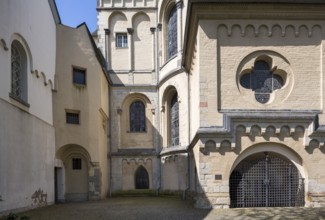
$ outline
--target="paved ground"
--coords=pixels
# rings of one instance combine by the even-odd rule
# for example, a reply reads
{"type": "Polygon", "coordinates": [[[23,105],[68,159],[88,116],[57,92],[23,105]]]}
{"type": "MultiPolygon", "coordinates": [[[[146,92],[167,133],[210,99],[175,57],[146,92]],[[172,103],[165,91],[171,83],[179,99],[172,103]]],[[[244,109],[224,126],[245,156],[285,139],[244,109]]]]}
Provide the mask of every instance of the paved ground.
{"type": "Polygon", "coordinates": [[[179,199],[172,198],[138,197],[127,198],[113,198],[95,202],[74,203],[54,205],[29,211],[24,213],[18,213],[18,220],[24,215],[30,216],[30,220],[105,220],[114,219],[121,220],[157,220],[161,219],[174,220],[191,219],[195,220],[200,219],[220,219],[224,220],[231,219],[242,219],[246,220],[251,219],[290,219],[325,220],[325,208],[270,208],[240,209],[221,209],[209,210],[195,209],[191,203],[187,201],[183,201],[179,199]]]}

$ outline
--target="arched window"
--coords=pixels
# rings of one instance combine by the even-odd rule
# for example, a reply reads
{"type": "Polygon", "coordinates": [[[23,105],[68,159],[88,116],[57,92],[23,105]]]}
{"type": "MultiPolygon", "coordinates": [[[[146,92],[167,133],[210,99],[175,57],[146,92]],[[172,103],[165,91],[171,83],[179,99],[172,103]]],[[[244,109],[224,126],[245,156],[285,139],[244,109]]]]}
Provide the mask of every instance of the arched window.
{"type": "Polygon", "coordinates": [[[255,62],[254,66],[251,72],[243,75],[240,79],[240,83],[244,88],[249,89],[250,89],[255,92],[255,97],[257,101],[263,104],[268,102],[270,100],[270,96],[272,92],[283,87],[284,83],[284,81],[280,75],[274,74],[269,65],[267,62],[260,60],[255,62]]]}
{"type": "Polygon", "coordinates": [[[139,101],[134,101],[130,106],[130,131],[133,132],[142,132],[146,131],[146,127],[145,112],[145,106],[143,102],[139,101]]]}
{"type": "Polygon", "coordinates": [[[170,128],[171,146],[178,146],[179,144],[179,108],[178,95],[177,93],[172,97],[170,107],[170,128]]]}
{"type": "Polygon", "coordinates": [[[167,40],[168,46],[167,44],[168,52],[168,59],[175,55],[177,52],[177,9],[176,4],[171,10],[168,18],[167,31],[167,40]]]}
{"type": "Polygon", "coordinates": [[[149,176],[147,170],[142,166],[140,166],[137,170],[135,174],[135,188],[138,189],[149,189],[149,176]]]}
{"type": "Polygon", "coordinates": [[[11,97],[12,97],[21,101],[27,102],[27,56],[23,46],[16,40],[14,40],[11,45],[11,94],[10,92],[11,97]]]}

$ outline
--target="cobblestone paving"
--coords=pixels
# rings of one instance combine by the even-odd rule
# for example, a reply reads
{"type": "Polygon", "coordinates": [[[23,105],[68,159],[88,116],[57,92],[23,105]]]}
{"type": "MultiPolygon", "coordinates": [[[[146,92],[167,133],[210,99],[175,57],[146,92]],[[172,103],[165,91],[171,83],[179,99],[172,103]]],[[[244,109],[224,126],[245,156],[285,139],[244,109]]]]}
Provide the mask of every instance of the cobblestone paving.
{"type": "MultiPolygon", "coordinates": [[[[71,203],[54,205],[43,208],[36,209],[23,213],[17,213],[19,220],[21,216],[26,215],[32,220],[105,220],[109,219],[126,220],[161,220],[203,219],[220,219],[224,220],[231,219],[277,219],[275,220],[290,219],[325,220],[325,208],[262,208],[240,209],[221,209],[209,210],[195,209],[191,202],[173,198],[138,197],[123,197],[119,198],[113,198],[95,202],[71,203]]],[[[7,218],[0,218],[2,220],[7,218]]]]}

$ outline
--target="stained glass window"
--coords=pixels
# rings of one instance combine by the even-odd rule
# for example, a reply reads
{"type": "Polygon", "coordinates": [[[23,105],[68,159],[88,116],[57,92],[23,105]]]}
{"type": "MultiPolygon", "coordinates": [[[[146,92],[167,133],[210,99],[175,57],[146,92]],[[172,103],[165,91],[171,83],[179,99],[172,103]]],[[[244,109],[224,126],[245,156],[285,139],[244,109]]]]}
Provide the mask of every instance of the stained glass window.
{"type": "Polygon", "coordinates": [[[251,73],[244,74],[240,79],[240,83],[244,88],[253,90],[255,93],[255,97],[258,102],[263,103],[263,104],[268,102],[270,98],[271,93],[276,90],[282,88],[284,84],[283,79],[278,75],[274,74],[270,68],[268,63],[264,61],[256,61],[254,67],[251,73]]]}
{"type": "Polygon", "coordinates": [[[178,97],[177,93],[176,93],[171,100],[170,111],[170,117],[171,141],[171,146],[178,146],[179,144],[179,106],[178,97]]]}
{"type": "Polygon", "coordinates": [[[174,6],[171,11],[168,19],[167,32],[167,36],[168,46],[167,44],[168,52],[168,59],[175,55],[177,52],[177,8],[178,7],[174,6]]]}
{"type": "Polygon", "coordinates": [[[146,131],[146,127],[145,122],[146,122],[145,117],[145,106],[143,102],[139,101],[136,101],[132,103],[130,107],[130,131],[133,132],[142,132],[146,131]]]}

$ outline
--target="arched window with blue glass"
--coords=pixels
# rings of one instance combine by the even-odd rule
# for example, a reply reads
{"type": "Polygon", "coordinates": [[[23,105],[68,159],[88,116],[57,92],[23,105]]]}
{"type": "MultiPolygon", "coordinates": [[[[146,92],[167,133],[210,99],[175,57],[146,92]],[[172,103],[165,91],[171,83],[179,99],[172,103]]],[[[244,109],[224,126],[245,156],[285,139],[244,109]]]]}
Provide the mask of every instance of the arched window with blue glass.
{"type": "Polygon", "coordinates": [[[171,99],[170,106],[170,140],[171,146],[178,146],[179,144],[179,108],[178,95],[176,92],[171,99]]]}
{"type": "Polygon", "coordinates": [[[145,104],[141,101],[134,101],[130,106],[130,132],[145,132],[146,130],[145,108],[145,104]]]}
{"type": "Polygon", "coordinates": [[[177,52],[177,33],[178,35],[177,28],[177,9],[176,4],[171,10],[168,17],[167,24],[167,53],[167,59],[169,59],[174,56],[177,52]]]}

